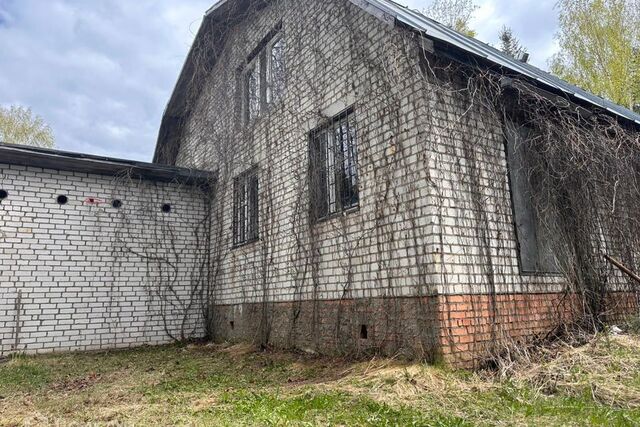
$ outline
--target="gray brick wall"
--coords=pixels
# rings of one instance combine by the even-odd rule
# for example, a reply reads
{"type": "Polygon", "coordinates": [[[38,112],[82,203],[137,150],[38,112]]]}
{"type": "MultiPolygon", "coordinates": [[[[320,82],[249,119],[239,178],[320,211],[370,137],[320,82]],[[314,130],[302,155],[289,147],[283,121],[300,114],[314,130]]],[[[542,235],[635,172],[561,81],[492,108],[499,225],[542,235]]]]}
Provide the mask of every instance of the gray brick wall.
{"type": "Polygon", "coordinates": [[[250,11],[245,19],[229,28],[228,40],[197,101],[182,138],[177,164],[205,169],[218,169],[222,163],[231,164],[230,178],[255,164],[260,168],[261,241],[243,248],[230,248],[232,203],[229,185],[220,198],[223,258],[217,303],[230,304],[268,300],[280,301],[444,294],[487,293],[495,283],[498,292],[547,292],[558,288],[558,277],[522,276],[519,271],[516,237],[514,233],[501,122],[477,101],[471,103],[464,80],[448,60],[420,50],[421,44],[415,34],[380,20],[345,0],[310,2],[280,0],[259,11],[250,11]],[[346,106],[354,106],[358,130],[358,158],[360,178],[360,209],[309,227],[306,220],[309,191],[307,179],[309,131],[346,106]],[[250,124],[243,123],[238,113],[242,90],[238,73],[247,56],[280,20],[287,43],[287,88],[283,100],[250,124]],[[447,69],[452,81],[443,81],[432,74],[435,68],[447,69]],[[313,246],[318,255],[316,276],[312,274],[309,252],[313,246]],[[224,146],[233,146],[233,161],[219,155],[224,146]],[[473,168],[463,157],[473,157],[473,168]],[[268,286],[260,282],[267,275],[268,286]]]}
{"type": "Polygon", "coordinates": [[[0,205],[0,355],[14,351],[29,352],[101,349],[170,342],[170,334],[179,337],[183,322],[189,338],[203,335],[199,301],[193,302],[193,268],[199,262],[195,234],[206,213],[202,194],[187,185],[147,182],[138,180],[0,164],[0,187],[10,194],[0,205]],[[165,292],[162,285],[168,274],[159,270],[167,263],[158,259],[175,262],[177,269],[171,273],[175,293],[165,292]],[[67,195],[68,203],[62,206],[57,203],[57,195],[67,195]],[[167,214],[160,212],[163,203],[172,204],[172,211],[167,214]],[[113,199],[121,200],[122,207],[115,210],[111,205],[113,199]]]}

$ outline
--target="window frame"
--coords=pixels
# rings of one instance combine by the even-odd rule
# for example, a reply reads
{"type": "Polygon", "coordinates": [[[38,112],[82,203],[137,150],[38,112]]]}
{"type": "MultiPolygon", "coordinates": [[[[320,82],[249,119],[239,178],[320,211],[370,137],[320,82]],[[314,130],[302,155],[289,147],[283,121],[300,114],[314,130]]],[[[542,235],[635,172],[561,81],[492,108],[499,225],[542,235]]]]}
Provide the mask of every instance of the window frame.
{"type": "Polygon", "coordinates": [[[281,100],[286,92],[286,41],[284,33],[282,30],[282,22],[279,22],[260,42],[247,58],[245,65],[241,66],[242,72],[242,78],[241,107],[243,123],[248,124],[253,122],[257,119],[274,104],[281,100]],[[284,65],[283,78],[284,78],[282,92],[277,98],[273,98],[272,92],[272,74],[271,70],[272,62],[272,50],[274,45],[280,41],[284,43],[282,56],[284,65]],[[251,96],[249,78],[250,72],[255,70],[258,72],[259,90],[258,90],[259,95],[258,110],[253,116],[251,109],[251,96]],[[259,64],[257,68],[255,64],[259,64]]]}
{"type": "MultiPolygon", "coordinates": [[[[545,249],[544,245],[540,245],[539,237],[540,233],[540,221],[532,203],[528,203],[526,209],[530,212],[518,213],[519,205],[516,193],[519,189],[514,181],[519,172],[515,171],[513,162],[517,160],[511,156],[518,156],[517,152],[523,141],[531,138],[523,138],[521,132],[523,129],[529,134],[534,134],[535,130],[532,126],[522,123],[522,121],[506,119],[503,125],[504,135],[504,145],[506,166],[512,217],[512,222],[517,248],[517,259],[520,275],[527,276],[550,277],[562,276],[561,268],[556,257],[555,267],[545,267],[542,262],[542,253],[545,249]],[[523,245],[524,236],[519,225],[519,221],[523,215],[529,216],[533,223],[533,232],[535,240],[535,267],[531,268],[524,264],[525,257],[523,245]],[[514,137],[518,140],[513,141],[514,137]]],[[[528,188],[529,186],[528,179],[526,178],[528,188]]]]}
{"type": "Polygon", "coordinates": [[[233,247],[236,248],[248,245],[257,241],[260,239],[259,226],[259,188],[259,167],[256,165],[239,174],[233,179],[232,221],[232,231],[233,247]]]}
{"type": "Polygon", "coordinates": [[[358,130],[355,111],[354,107],[350,107],[309,132],[308,136],[309,144],[309,200],[310,216],[313,223],[317,223],[325,221],[342,214],[346,214],[359,210],[360,206],[360,170],[358,162],[358,130]],[[345,197],[344,191],[346,181],[350,181],[348,197],[345,197]],[[342,127],[346,123],[346,146],[342,127]],[[338,129],[340,133],[340,142],[336,139],[338,129]],[[317,195],[312,192],[317,188],[321,193],[317,195]],[[317,136],[323,135],[324,143],[317,136]],[[345,204],[347,198],[351,201],[345,204]],[[328,166],[327,162],[333,163],[328,166]]]}

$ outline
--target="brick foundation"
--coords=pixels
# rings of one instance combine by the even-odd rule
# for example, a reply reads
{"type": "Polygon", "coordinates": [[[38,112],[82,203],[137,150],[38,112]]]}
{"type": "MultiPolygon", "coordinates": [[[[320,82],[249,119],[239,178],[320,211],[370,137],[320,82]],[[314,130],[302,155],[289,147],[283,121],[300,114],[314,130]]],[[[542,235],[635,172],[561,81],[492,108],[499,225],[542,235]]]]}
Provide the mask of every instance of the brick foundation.
{"type": "MultiPolygon", "coordinates": [[[[512,344],[524,344],[543,337],[560,325],[576,319],[581,310],[578,298],[562,293],[433,296],[420,298],[379,298],[267,304],[268,312],[272,313],[265,321],[268,325],[267,345],[277,348],[313,350],[319,353],[360,356],[378,353],[389,356],[399,355],[408,358],[420,358],[432,361],[442,359],[453,366],[475,367],[493,352],[512,344]]],[[[263,304],[218,305],[216,324],[216,340],[263,342],[261,331],[263,304]]],[[[638,308],[636,296],[629,293],[616,293],[607,300],[609,319],[618,319],[638,308]]]]}

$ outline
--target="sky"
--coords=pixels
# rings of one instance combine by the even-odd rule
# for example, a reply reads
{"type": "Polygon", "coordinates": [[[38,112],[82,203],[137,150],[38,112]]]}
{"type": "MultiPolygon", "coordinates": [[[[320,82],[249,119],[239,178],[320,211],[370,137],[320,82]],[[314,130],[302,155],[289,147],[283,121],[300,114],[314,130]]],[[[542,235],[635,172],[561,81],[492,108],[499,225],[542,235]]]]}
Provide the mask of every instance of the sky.
{"type": "MultiPolygon", "coordinates": [[[[204,13],[216,1],[206,0],[0,0],[0,106],[18,105],[29,107],[52,127],[58,149],[120,158],[151,161],[162,114],[204,13]]],[[[494,44],[503,25],[510,26],[531,54],[530,62],[546,70],[548,58],[558,49],[553,37],[557,27],[555,0],[477,0],[478,9],[470,26],[477,31],[479,40],[494,44]]],[[[399,2],[416,9],[424,9],[430,0],[405,0],[399,2]]]]}

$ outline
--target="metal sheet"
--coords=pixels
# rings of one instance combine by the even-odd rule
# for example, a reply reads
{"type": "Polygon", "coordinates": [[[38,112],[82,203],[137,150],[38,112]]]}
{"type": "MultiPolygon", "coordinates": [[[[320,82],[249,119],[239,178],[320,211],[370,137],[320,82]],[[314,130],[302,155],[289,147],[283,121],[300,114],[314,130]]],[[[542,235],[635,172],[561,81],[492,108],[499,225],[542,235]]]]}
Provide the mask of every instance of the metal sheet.
{"type": "Polygon", "coordinates": [[[396,18],[397,21],[423,32],[433,38],[449,44],[472,54],[486,59],[496,64],[538,81],[543,84],[571,95],[605,109],[615,114],[640,124],[640,115],[626,108],[588,92],[530,64],[519,61],[489,45],[459,33],[413,10],[389,0],[363,0],[396,18]]]}

